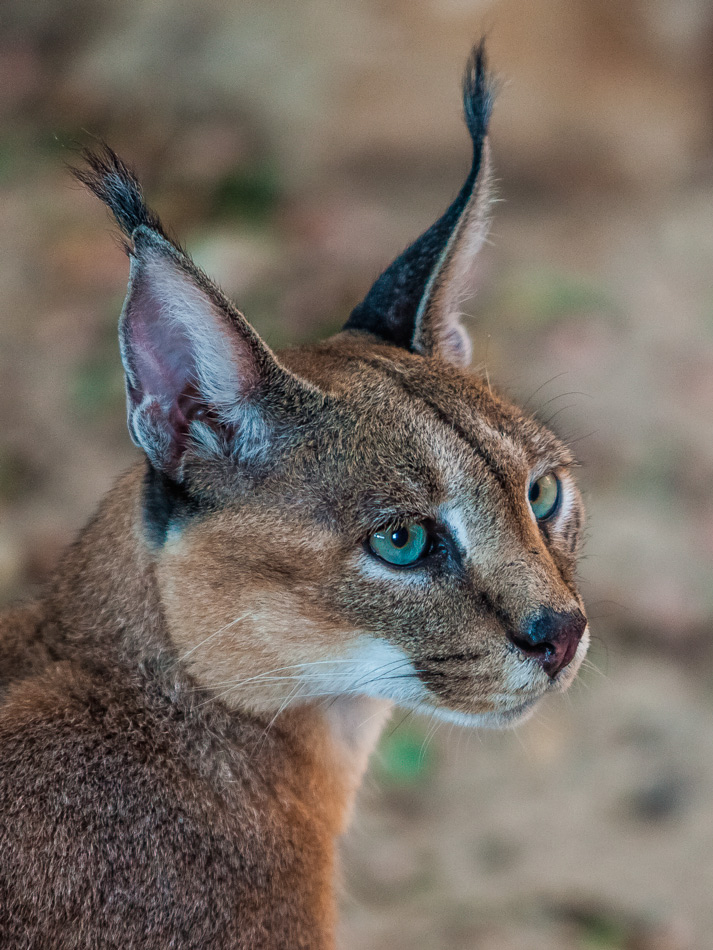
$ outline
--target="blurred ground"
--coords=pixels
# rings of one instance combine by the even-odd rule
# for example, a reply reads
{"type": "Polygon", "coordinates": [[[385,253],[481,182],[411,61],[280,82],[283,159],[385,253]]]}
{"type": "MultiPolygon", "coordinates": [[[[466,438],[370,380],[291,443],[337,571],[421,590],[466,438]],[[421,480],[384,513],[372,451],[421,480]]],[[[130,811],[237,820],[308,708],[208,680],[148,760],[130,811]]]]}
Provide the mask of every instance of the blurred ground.
{"type": "Polygon", "coordinates": [[[472,735],[397,715],[372,770],[355,828],[344,845],[344,948],[406,948],[702,950],[713,946],[713,649],[713,170],[713,4],[707,0],[405,0],[205,1],[129,0],[121,4],[4,0],[0,25],[0,603],[35,591],[116,474],[134,457],[125,428],[116,325],[128,269],[101,208],[71,182],[63,167],[74,145],[103,135],[139,169],[153,203],[275,347],[337,329],[384,264],[436,217],[457,189],[468,164],[468,142],[459,118],[458,80],[471,40],[488,31],[491,60],[503,81],[492,127],[500,198],[469,319],[477,358],[492,380],[532,406],[575,444],[590,512],[590,538],[581,572],[597,640],[580,685],[514,734],[472,735]]]}

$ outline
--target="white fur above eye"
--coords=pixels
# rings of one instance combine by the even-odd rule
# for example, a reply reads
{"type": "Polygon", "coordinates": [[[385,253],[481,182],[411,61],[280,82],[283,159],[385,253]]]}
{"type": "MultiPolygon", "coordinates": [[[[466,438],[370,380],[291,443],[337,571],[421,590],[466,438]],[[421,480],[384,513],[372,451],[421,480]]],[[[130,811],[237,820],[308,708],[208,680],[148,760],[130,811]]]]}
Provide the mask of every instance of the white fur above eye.
{"type": "Polygon", "coordinates": [[[439,517],[447,527],[451,535],[456,542],[463,557],[467,560],[469,556],[471,547],[469,535],[463,510],[460,505],[446,505],[439,513],[439,517]]]}

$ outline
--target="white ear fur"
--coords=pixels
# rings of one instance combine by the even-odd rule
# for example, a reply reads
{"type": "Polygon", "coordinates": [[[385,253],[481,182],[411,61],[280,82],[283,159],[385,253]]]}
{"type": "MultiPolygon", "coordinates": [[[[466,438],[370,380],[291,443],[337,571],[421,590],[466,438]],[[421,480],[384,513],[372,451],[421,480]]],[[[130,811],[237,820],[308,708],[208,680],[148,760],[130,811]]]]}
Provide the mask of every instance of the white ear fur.
{"type": "Polygon", "coordinates": [[[462,303],[471,296],[474,288],[473,278],[477,257],[487,235],[489,221],[490,193],[490,153],[488,140],[483,143],[482,164],[475,189],[429,280],[417,311],[413,347],[418,352],[427,353],[434,352],[457,365],[466,366],[471,362],[472,345],[467,332],[460,322],[462,303]]]}
{"type": "Polygon", "coordinates": [[[161,312],[159,319],[165,320],[169,328],[189,339],[199,389],[213,405],[226,407],[233,404],[240,390],[240,382],[234,352],[225,322],[208,296],[165,254],[152,252],[141,263],[145,280],[152,286],[156,300],[161,312]]]}
{"type": "Polygon", "coordinates": [[[201,454],[223,451],[227,439],[221,437],[221,429],[232,426],[230,436],[239,436],[240,450],[247,452],[257,442],[265,445],[265,422],[249,399],[260,378],[259,355],[265,363],[272,356],[240,315],[223,309],[175,248],[155,233],[135,234],[129,289],[120,324],[121,353],[126,373],[129,429],[133,438],[157,468],[175,473],[190,441],[201,454]]]}

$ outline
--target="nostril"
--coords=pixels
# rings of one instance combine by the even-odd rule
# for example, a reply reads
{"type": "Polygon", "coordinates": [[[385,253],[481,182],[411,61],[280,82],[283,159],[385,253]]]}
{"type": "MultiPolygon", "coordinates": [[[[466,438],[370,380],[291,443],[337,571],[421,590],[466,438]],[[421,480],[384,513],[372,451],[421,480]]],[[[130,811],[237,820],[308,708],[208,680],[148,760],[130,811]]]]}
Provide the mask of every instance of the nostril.
{"type": "Polygon", "coordinates": [[[544,641],[534,643],[529,640],[509,632],[508,637],[515,646],[524,653],[528,655],[545,654],[552,645],[544,641]]]}
{"type": "Polygon", "coordinates": [[[572,661],[587,624],[586,619],[580,610],[565,612],[558,612],[548,608],[542,608],[535,616],[528,619],[519,633],[509,632],[508,637],[515,646],[525,654],[537,660],[550,677],[554,677],[572,661]]]}

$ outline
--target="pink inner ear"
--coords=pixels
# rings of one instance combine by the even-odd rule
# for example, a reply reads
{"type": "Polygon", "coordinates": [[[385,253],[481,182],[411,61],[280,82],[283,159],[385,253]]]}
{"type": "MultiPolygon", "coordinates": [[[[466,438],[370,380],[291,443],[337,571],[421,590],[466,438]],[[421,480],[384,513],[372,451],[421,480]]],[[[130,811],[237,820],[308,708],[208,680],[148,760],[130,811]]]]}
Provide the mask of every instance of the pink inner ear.
{"type": "Polygon", "coordinates": [[[179,322],[170,319],[167,306],[148,285],[148,281],[143,274],[137,286],[133,287],[125,316],[125,343],[130,354],[134,388],[154,398],[166,409],[178,403],[182,395],[197,382],[195,356],[189,335],[179,322]]]}
{"type": "Polygon", "coordinates": [[[201,357],[183,319],[193,319],[196,325],[206,322],[205,333],[219,332],[210,319],[210,302],[198,292],[180,297],[181,290],[193,290],[168,257],[162,255],[149,260],[131,262],[134,272],[121,324],[122,352],[127,373],[127,391],[129,424],[133,437],[149,456],[153,463],[166,470],[177,465],[184,451],[190,421],[198,415],[210,415],[210,401],[200,393],[197,360],[201,357]],[[166,292],[174,288],[178,294],[175,300],[166,292]],[[203,303],[192,312],[191,303],[203,303]]]}
{"type": "Polygon", "coordinates": [[[157,235],[143,236],[141,242],[134,240],[129,292],[120,323],[121,350],[126,372],[129,426],[134,441],[145,451],[155,466],[167,471],[178,467],[185,450],[189,432],[212,445],[256,435],[259,420],[255,405],[263,388],[285,383],[283,371],[242,316],[221,302],[220,291],[212,290],[205,279],[157,235]]]}

